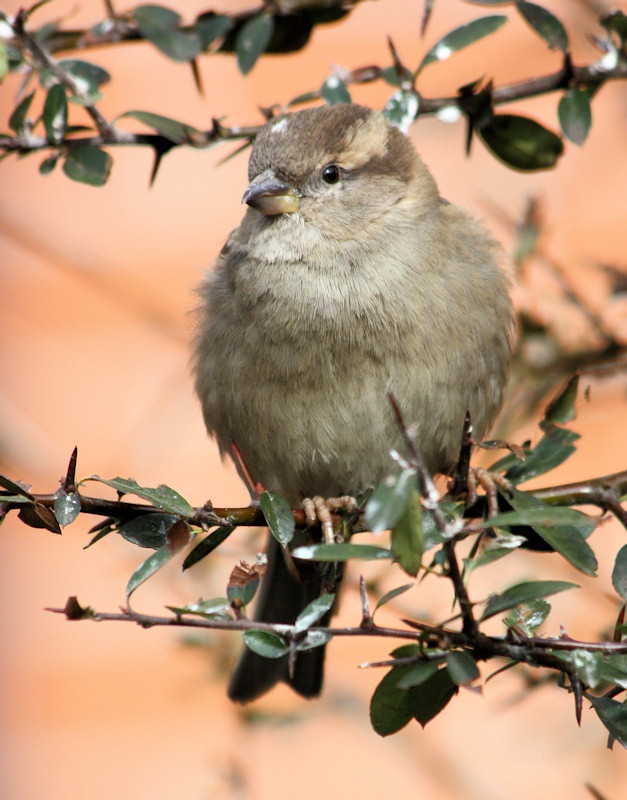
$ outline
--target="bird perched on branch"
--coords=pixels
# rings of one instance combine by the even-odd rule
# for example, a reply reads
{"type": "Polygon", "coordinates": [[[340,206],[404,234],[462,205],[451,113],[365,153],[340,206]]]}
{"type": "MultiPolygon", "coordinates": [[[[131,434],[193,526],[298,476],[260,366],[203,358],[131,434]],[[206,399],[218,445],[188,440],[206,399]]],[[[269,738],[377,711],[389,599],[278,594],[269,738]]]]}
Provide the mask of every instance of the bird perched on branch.
{"type": "MultiPolygon", "coordinates": [[[[459,451],[465,415],[469,410],[476,435],[483,436],[499,409],[510,355],[511,311],[507,279],[500,267],[501,251],[480,224],[439,196],[436,183],[406,136],[378,113],[357,105],[345,104],[304,110],[272,119],[259,131],[249,161],[249,183],[242,200],[249,206],[239,227],[233,231],[202,287],[195,355],[196,386],[208,431],[226,454],[234,441],[256,482],[283,495],[294,508],[306,498],[351,495],[373,486],[394,468],[389,449],[403,450],[402,438],[387,394],[392,392],[405,420],[415,427],[418,450],[430,472],[451,473],[459,451]]],[[[238,702],[253,700],[281,679],[307,698],[320,693],[325,647],[299,652],[292,677],[285,659],[267,659],[245,650],[232,677],[228,694],[238,702]]],[[[256,619],[292,624],[300,611],[324,589],[321,573],[294,575],[278,543],[270,536],[267,569],[257,606],[256,619]]]]}

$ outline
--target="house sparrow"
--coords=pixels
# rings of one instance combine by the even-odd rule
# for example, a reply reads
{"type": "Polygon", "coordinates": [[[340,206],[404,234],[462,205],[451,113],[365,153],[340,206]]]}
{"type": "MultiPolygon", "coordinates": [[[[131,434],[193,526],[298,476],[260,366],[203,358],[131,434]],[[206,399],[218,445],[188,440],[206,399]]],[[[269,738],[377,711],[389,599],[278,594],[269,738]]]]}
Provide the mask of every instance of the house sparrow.
{"type": "MultiPolygon", "coordinates": [[[[467,410],[477,436],[483,436],[499,409],[510,355],[511,310],[507,279],[499,266],[501,251],[483,228],[463,211],[439,197],[435,181],[406,136],[388,122],[382,114],[357,105],[345,104],[304,110],[269,120],[256,138],[249,161],[249,183],[242,200],[249,206],[240,226],[232,232],[213,269],[202,284],[195,353],[196,386],[207,428],[225,454],[235,442],[254,479],[296,506],[305,498],[355,494],[377,484],[393,467],[389,451],[404,445],[387,393],[393,393],[406,421],[415,425],[418,447],[428,471],[448,474],[455,466],[467,410]]],[[[288,676],[287,659],[265,659],[246,649],[228,686],[230,698],[242,703],[256,698],[282,679],[307,698],[321,690],[324,647],[298,653],[293,677],[288,676]]],[[[255,619],[289,624],[322,590],[323,576],[316,570],[300,579],[289,570],[279,544],[270,536],[266,569],[255,619]]]]}

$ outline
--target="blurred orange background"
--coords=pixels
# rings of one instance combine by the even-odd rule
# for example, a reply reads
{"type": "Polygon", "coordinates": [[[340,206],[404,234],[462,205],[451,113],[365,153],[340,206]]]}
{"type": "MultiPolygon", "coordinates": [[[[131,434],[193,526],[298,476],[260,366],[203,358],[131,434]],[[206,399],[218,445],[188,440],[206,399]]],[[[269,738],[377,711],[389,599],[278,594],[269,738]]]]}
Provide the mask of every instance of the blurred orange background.
{"type": "MultiPolygon", "coordinates": [[[[329,647],[326,690],[319,701],[305,703],[281,688],[245,712],[225,699],[225,659],[238,649],[238,636],[203,637],[220,657],[184,645],[180,632],[111,623],[70,623],[43,608],[63,606],[69,594],[101,611],[118,609],[131,571],[149,554],[111,536],[85,552],[90,521],[82,518],[59,536],[25,527],[12,514],[2,528],[2,746],[0,750],[0,794],[5,800],[185,797],[189,800],[344,797],[449,798],[490,800],[588,798],[587,782],[612,800],[625,796],[627,757],[622,749],[605,750],[606,732],[588,709],[578,729],[571,697],[549,685],[524,697],[521,677],[509,673],[485,685],[482,695],[464,691],[423,731],[415,724],[385,741],[372,732],[367,702],[383,673],[356,669],[361,662],[384,658],[391,647],[375,640],[338,640],[329,647]]],[[[74,445],[79,445],[78,475],[131,476],[144,486],[171,485],[197,506],[209,498],[218,506],[247,504],[247,492],[206,436],[188,370],[194,287],[243,213],[239,202],[246,184],[246,154],[217,165],[237,144],[201,151],[179,148],[166,155],[153,189],[147,188],[153,155],[137,148],[113,148],[114,169],[102,190],[71,182],[58,169],[48,177],[38,175],[39,156],[0,163],[0,375],[0,469],[43,493],[56,490],[74,445]]],[[[529,197],[538,195],[546,218],[546,251],[571,268],[572,278],[593,304],[601,304],[605,287],[593,267],[600,262],[625,267],[627,85],[618,82],[605,86],[593,101],[593,128],[582,149],[570,144],[555,171],[521,175],[502,166],[475,141],[470,159],[464,156],[464,125],[421,118],[410,133],[445,197],[474,211],[511,250],[512,230],[502,218],[520,219],[529,197]]],[[[318,27],[305,51],[287,56],[265,57],[243,78],[231,56],[202,57],[199,61],[206,97],[198,96],[188,67],[171,62],[146,43],[103,48],[83,56],[112,73],[100,109],[110,119],[131,108],[155,112],[207,129],[215,116],[229,125],[261,123],[259,108],[319,87],[336,63],[348,68],[390,64],[387,34],[410,67],[450,29],[491,10],[462,2],[437,2],[425,41],[418,38],[423,3],[381,0],[361,3],[344,22],[318,27]]],[[[555,557],[521,554],[472,578],[474,597],[533,576],[576,580],[584,589],[556,596],[546,631],[556,635],[561,620],[573,638],[597,638],[616,616],[618,599],[604,592],[625,531],[613,522],[596,531],[593,542],[600,560],[599,579],[586,579],[555,557]]],[[[561,60],[506,6],[510,22],[494,35],[424,72],[419,89],[427,96],[453,95],[459,85],[486,75],[497,85],[558,70],[561,60]]],[[[550,480],[577,480],[626,468],[627,436],[624,376],[595,382],[574,426],[583,436],[578,452],[550,480]]],[[[217,568],[202,566],[183,575],[174,563],[136,593],[135,608],[149,612],[224,593],[224,576],[235,562],[260,547],[244,531],[222,548],[217,568]]],[[[545,2],[569,30],[575,64],[589,63],[598,57],[586,34],[599,34],[591,2],[545,2]]],[[[432,619],[451,599],[426,580],[377,620],[394,624],[404,613],[432,619]]],[[[36,13],[34,23],[63,16],[69,27],[91,26],[103,15],[104,4],[57,0],[36,13]]],[[[556,129],[556,94],[509,106],[556,129]]],[[[381,108],[392,90],[379,84],[352,90],[353,100],[381,108]]],[[[339,616],[346,625],[359,623],[355,568],[339,616]]],[[[1,89],[3,130],[14,103],[17,80],[10,78],[1,89]]],[[[530,299],[519,290],[518,300],[550,313],[550,297],[530,299]]],[[[188,22],[207,2],[177,3],[188,22]]],[[[625,306],[611,309],[617,331],[625,326],[625,306]]],[[[406,582],[397,574],[385,576],[386,589],[406,582]]],[[[511,437],[538,436],[531,423],[511,437]]],[[[555,322],[566,341],[571,322],[555,322]]],[[[4,1],[3,10],[14,14],[20,4],[4,1]]],[[[119,127],[136,131],[140,126],[127,119],[119,127]]]]}

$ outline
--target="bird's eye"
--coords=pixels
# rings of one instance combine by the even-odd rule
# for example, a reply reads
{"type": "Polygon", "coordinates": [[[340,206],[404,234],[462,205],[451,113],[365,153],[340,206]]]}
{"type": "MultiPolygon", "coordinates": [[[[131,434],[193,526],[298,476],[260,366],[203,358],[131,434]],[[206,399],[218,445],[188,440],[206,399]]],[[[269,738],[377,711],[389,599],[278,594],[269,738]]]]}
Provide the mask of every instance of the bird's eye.
{"type": "Polygon", "coordinates": [[[329,164],[323,169],[322,174],[322,179],[328,184],[333,184],[337,183],[340,179],[340,169],[337,165],[333,164],[329,164]]]}

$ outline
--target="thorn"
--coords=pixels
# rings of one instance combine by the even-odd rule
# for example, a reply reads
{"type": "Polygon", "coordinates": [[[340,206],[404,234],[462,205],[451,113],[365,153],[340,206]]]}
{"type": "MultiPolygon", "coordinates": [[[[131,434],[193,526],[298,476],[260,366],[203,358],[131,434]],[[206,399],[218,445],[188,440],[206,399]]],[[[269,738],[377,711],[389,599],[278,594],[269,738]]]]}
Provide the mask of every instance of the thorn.
{"type": "Polygon", "coordinates": [[[75,447],[71,455],[68,465],[67,471],[63,483],[63,488],[65,492],[73,492],[75,489],[76,468],[77,456],[77,447],[75,447]]]}

